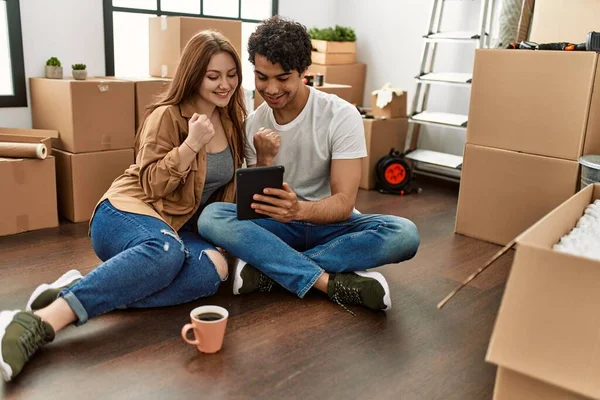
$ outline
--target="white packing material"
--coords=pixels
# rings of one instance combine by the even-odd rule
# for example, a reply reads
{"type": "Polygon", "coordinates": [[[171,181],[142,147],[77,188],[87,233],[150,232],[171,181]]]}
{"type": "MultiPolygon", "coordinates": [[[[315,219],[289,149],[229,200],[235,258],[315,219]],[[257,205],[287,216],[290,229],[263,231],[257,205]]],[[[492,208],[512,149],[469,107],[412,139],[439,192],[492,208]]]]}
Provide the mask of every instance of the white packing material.
{"type": "Polygon", "coordinates": [[[563,252],[579,256],[600,260],[600,200],[597,200],[586,208],[584,215],[580,218],[576,226],[566,235],[562,237],[558,244],[554,245],[554,250],[563,252]]]}

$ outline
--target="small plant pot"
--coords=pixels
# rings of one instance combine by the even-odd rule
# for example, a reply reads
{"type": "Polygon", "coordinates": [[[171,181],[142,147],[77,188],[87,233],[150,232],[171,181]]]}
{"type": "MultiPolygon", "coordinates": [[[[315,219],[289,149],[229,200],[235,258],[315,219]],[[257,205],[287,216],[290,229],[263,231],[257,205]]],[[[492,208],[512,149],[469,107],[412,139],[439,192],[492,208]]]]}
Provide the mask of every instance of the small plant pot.
{"type": "Polygon", "coordinates": [[[45,65],[45,77],[51,79],[62,79],[63,77],[63,68],[61,67],[45,65]]]}
{"type": "Polygon", "coordinates": [[[87,76],[87,70],[73,70],[72,73],[73,78],[76,80],[86,80],[87,76]]]}

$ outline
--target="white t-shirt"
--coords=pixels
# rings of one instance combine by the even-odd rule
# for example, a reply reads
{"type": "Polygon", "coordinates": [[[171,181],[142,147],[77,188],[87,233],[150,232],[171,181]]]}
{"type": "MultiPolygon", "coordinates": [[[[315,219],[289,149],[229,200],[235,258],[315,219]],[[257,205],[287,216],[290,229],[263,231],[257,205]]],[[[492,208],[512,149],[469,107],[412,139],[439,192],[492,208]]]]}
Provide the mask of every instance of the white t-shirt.
{"type": "Polygon", "coordinates": [[[309,87],[310,92],[307,103],[299,115],[288,124],[280,125],[275,121],[273,110],[265,103],[261,104],[247,119],[245,123],[247,142],[245,153],[247,165],[257,164],[257,157],[252,138],[261,127],[274,130],[281,136],[281,143],[274,165],[283,165],[285,169],[284,179],[301,200],[316,201],[331,196],[330,177],[330,160],[363,158],[367,156],[363,122],[359,112],[354,106],[336,96],[309,87]]]}

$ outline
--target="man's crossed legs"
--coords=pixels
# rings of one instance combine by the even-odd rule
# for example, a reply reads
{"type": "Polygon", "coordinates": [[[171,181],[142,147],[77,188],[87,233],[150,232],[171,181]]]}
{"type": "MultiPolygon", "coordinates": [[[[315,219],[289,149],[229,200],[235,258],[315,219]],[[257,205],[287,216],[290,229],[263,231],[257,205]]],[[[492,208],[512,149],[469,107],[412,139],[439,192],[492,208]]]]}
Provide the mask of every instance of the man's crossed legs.
{"type": "Polygon", "coordinates": [[[416,254],[420,241],[418,231],[414,223],[406,219],[394,216],[353,214],[348,220],[336,224],[322,225],[300,222],[283,223],[272,219],[238,220],[236,216],[236,205],[227,203],[212,203],[203,210],[198,222],[199,232],[204,238],[243,261],[238,262],[234,276],[234,293],[247,293],[258,290],[270,290],[273,281],[302,298],[312,287],[319,288],[326,277],[323,289],[333,301],[342,304],[362,304],[375,310],[391,308],[389,288],[383,276],[376,272],[364,272],[369,269],[410,259],[416,254]]]}

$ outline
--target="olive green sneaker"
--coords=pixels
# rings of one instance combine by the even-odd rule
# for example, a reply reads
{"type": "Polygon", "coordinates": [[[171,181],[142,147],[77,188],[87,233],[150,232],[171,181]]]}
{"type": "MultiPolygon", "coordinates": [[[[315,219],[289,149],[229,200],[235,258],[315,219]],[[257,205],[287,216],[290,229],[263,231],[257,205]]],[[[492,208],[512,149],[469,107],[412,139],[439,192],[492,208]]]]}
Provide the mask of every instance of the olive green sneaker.
{"type": "Polygon", "coordinates": [[[328,296],[335,302],[343,307],[352,314],[355,315],[344,306],[354,304],[363,305],[374,310],[382,310],[386,311],[392,308],[389,286],[383,275],[377,272],[370,272],[358,271],[348,273],[330,274],[327,291],[328,296]]]}
{"type": "Polygon", "coordinates": [[[52,327],[37,316],[30,312],[16,310],[14,311],[4,311],[0,312],[0,370],[5,381],[9,382],[22,371],[25,364],[36,351],[42,346],[54,340],[55,333],[52,327]]]}
{"type": "Polygon", "coordinates": [[[41,285],[36,288],[28,300],[26,307],[26,311],[35,311],[47,307],[57,298],[59,293],[64,289],[72,286],[84,277],[82,275],[78,270],[70,270],[64,274],[52,283],[47,284],[47,283],[41,285]]]}
{"type": "Polygon", "coordinates": [[[270,292],[275,282],[257,269],[241,260],[238,260],[235,266],[234,272],[233,293],[234,295],[245,294],[257,291],[264,292],[270,292]]]}

